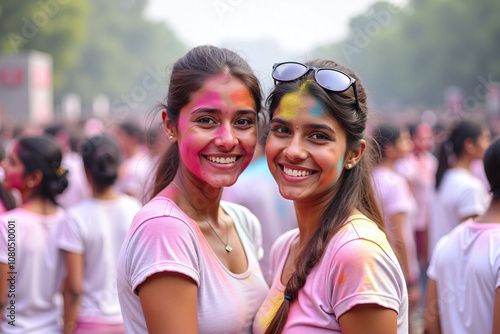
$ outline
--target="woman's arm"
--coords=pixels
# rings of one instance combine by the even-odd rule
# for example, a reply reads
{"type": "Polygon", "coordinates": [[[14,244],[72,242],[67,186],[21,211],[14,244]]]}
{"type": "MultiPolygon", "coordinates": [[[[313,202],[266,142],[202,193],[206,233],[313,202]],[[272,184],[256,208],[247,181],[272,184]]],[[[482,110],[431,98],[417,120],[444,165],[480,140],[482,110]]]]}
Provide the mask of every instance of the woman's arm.
{"type": "Polygon", "coordinates": [[[73,333],[76,327],[82,289],[82,283],[84,264],[84,259],[82,254],[73,253],[64,251],[66,257],[67,275],[63,291],[64,303],[64,333],[69,334],[73,333]]]}
{"type": "Polygon", "coordinates": [[[493,316],[493,325],[492,334],[500,334],[500,286],[496,291],[494,307],[493,316]]]}
{"type": "Polygon", "coordinates": [[[362,304],[355,306],[340,316],[339,321],[341,329],[343,334],[363,334],[367,333],[376,334],[397,334],[397,314],[395,310],[388,309],[376,304],[362,304]]]}
{"type": "MultiPolygon", "coordinates": [[[[427,288],[427,293],[425,305],[424,320],[424,326],[426,334],[440,334],[441,332],[439,314],[439,307],[436,281],[432,279],[428,279],[427,288]]],[[[497,295],[498,298],[498,292],[497,295]]]]}
{"type": "Polygon", "coordinates": [[[170,272],[161,272],[153,275],[145,280],[138,288],[138,292],[142,308],[149,334],[194,334],[198,333],[197,301],[197,286],[193,280],[184,275],[170,272]]]}

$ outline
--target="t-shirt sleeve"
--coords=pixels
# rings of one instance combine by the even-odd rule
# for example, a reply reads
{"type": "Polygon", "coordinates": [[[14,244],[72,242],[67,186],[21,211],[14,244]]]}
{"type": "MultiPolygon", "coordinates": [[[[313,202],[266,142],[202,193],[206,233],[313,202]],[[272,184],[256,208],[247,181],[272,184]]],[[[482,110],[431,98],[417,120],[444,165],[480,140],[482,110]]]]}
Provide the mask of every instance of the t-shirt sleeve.
{"type": "Polygon", "coordinates": [[[486,198],[486,194],[478,187],[468,187],[459,195],[456,209],[459,217],[462,219],[472,216],[484,214],[487,206],[486,198]]]}
{"type": "Polygon", "coordinates": [[[409,187],[406,180],[402,179],[398,182],[394,182],[385,190],[384,207],[385,212],[388,216],[392,216],[399,213],[408,213],[411,209],[411,203],[408,197],[409,192],[409,187]]]}
{"type": "Polygon", "coordinates": [[[375,304],[399,312],[401,304],[404,299],[405,283],[398,263],[394,260],[376,243],[367,239],[356,239],[346,243],[340,248],[332,259],[331,270],[329,274],[329,282],[332,282],[331,291],[331,301],[333,310],[337,318],[355,306],[362,304],[375,304]]]}
{"type": "Polygon", "coordinates": [[[185,275],[190,278],[198,285],[200,281],[199,246],[198,237],[193,230],[189,227],[187,223],[178,218],[169,216],[151,218],[142,223],[133,234],[125,246],[126,266],[126,274],[131,283],[133,292],[137,293],[136,288],[153,274],[161,272],[173,272],[185,275]]]}
{"type": "Polygon", "coordinates": [[[60,239],[58,243],[58,248],[70,252],[78,254],[84,254],[84,238],[82,228],[82,224],[78,224],[78,217],[68,213],[66,220],[62,223],[60,239]]]}
{"type": "Polygon", "coordinates": [[[448,234],[440,238],[436,244],[434,248],[433,252],[431,255],[429,266],[427,269],[427,276],[431,279],[436,280],[438,275],[437,270],[439,254],[440,253],[443,246],[449,238],[448,234]]]}

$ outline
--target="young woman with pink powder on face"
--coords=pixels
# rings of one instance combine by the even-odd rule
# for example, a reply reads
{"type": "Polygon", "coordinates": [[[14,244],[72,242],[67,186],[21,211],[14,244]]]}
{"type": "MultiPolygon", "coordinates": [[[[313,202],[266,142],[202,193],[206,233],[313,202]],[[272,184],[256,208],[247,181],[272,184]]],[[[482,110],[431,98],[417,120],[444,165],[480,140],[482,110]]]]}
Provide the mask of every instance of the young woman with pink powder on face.
{"type": "Polygon", "coordinates": [[[160,159],[152,198],[136,216],[121,251],[118,269],[118,290],[127,333],[250,333],[253,319],[268,289],[258,263],[261,252],[261,235],[259,222],[246,208],[220,200],[223,187],[233,185],[252,159],[257,139],[257,120],[261,105],[261,93],[258,81],[245,61],[233,51],[210,46],[201,46],[193,49],[174,64],[167,97],[159,107],[166,135],[172,144],[165,156],[160,159]]]}

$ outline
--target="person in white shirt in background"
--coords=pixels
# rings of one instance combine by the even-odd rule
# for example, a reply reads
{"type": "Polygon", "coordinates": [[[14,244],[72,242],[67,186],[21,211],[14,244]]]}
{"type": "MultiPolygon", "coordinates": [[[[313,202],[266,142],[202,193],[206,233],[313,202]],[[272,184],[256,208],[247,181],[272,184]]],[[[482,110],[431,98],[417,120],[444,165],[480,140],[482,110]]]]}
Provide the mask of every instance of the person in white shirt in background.
{"type": "Polygon", "coordinates": [[[16,189],[21,193],[22,205],[16,209],[6,212],[0,216],[0,313],[2,317],[0,328],[0,333],[37,333],[44,334],[61,333],[60,319],[62,314],[60,302],[63,279],[65,270],[64,259],[57,246],[60,235],[62,222],[66,219],[66,213],[57,203],[56,198],[68,185],[67,175],[68,171],[62,167],[62,151],[56,141],[48,136],[23,137],[13,143],[7,157],[2,163],[5,173],[4,187],[9,190],[16,189]]]}
{"type": "Polygon", "coordinates": [[[117,181],[115,185],[115,189],[120,192],[127,194],[136,198],[142,202],[145,195],[145,189],[148,184],[148,180],[151,175],[151,161],[147,149],[144,144],[144,134],[143,130],[138,124],[131,121],[127,121],[117,125],[114,135],[122,154],[122,160],[117,181]]]}
{"type": "Polygon", "coordinates": [[[435,176],[438,164],[437,159],[432,152],[434,145],[434,140],[432,128],[427,123],[422,123],[409,127],[411,138],[413,142],[413,149],[406,158],[398,160],[394,166],[397,173],[404,177],[409,183],[411,192],[414,196],[418,206],[413,223],[418,260],[420,265],[421,273],[424,274],[428,264],[427,245],[427,235],[430,216],[429,212],[430,198],[435,186],[435,176]]]}
{"type": "Polygon", "coordinates": [[[63,152],[63,159],[62,163],[64,168],[68,169],[68,186],[64,192],[57,197],[57,201],[63,208],[67,208],[78,203],[91,196],[91,190],[86,178],[81,155],[77,152],[73,151],[70,144],[70,132],[62,125],[54,125],[44,129],[45,134],[54,137],[59,144],[63,152]]]}
{"type": "Polygon", "coordinates": [[[421,300],[422,290],[420,283],[420,270],[417,257],[414,233],[414,220],[418,209],[416,201],[410,189],[407,181],[395,171],[394,166],[397,159],[404,159],[413,148],[409,133],[406,128],[393,125],[383,125],[374,130],[373,136],[380,149],[380,158],[377,165],[372,172],[372,181],[375,192],[375,196],[379,204],[384,217],[385,227],[388,238],[398,255],[405,278],[408,290],[410,316],[409,321],[410,333],[417,331],[418,306],[421,300]]]}
{"type": "Polygon", "coordinates": [[[101,334],[110,333],[125,333],[116,284],[117,260],[123,241],[135,214],[142,206],[136,198],[114,191],[113,186],[117,178],[120,159],[120,152],[116,143],[112,138],[102,134],[89,139],[80,146],[88,181],[92,189],[92,197],[68,209],[68,218],[63,225],[62,232],[58,245],[65,253],[67,265],[67,276],[64,290],[65,310],[64,318],[65,324],[65,333],[76,333],[80,334],[91,333],[101,334]]]}
{"type": "Polygon", "coordinates": [[[490,142],[491,135],[487,126],[472,120],[463,120],[453,127],[448,137],[441,146],[438,158],[439,162],[436,178],[435,192],[431,196],[431,216],[429,228],[428,253],[430,257],[438,240],[463,221],[485,213],[489,199],[489,195],[482,181],[472,174],[470,169],[471,163],[474,159],[482,159],[484,153],[490,142]]]}
{"type": "Polygon", "coordinates": [[[429,279],[427,293],[425,315],[425,328],[427,334],[484,333],[500,334],[500,172],[500,138],[497,138],[489,147],[484,155],[484,168],[492,197],[489,207],[482,216],[470,219],[454,228],[451,232],[440,239],[433,253],[428,272],[429,279]]]}

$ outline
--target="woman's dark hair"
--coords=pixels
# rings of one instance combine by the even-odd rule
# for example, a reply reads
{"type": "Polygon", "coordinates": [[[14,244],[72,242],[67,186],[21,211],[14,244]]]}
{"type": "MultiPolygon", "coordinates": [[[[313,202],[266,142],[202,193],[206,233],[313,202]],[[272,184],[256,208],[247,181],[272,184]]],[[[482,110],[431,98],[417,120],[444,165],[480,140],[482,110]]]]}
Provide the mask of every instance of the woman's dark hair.
{"type": "MultiPolygon", "coordinates": [[[[257,114],[259,114],[261,107],[262,94],[258,80],[245,60],[236,53],[227,49],[206,45],[196,47],[191,50],[174,64],[171,75],[167,95],[164,101],[155,107],[155,110],[159,112],[166,109],[169,119],[177,125],[181,108],[191,101],[192,94],[201,88],[204,83],[209,77],[220,74],[227,73],[242,81],[249,90],[252,97],[255,102],[257,114]]],[[[159,161],[152,196],[154,197],[172,181],[177,171],[179,163],[179,155],[178,146],[175,142],[163,155],[159,161]]]]}
{"type": "Polygon", "coordinates": [[[68,171],[62,167],[62,152],[58,143],[52,138],[48,136],[33,136],[19,139],[15,148],[17,154],[25,169],[25,175],[38,171],[42,172],[42,180],[38,189],[38,195],[50,200],[53,204],[57,205],[56,196],[62,193],[68,185],[67,175],[68,171]]]}
{"type": "Polygon", "coordinates": [[[438,190],[445,173],[463,152],[465,143],[467,139],[472,139],[474,143],[477,141],[478,137],[482,134],[484,129],[483,125],[479,122],[471,120],[463,120],[454,127],[446,140],[441,145],[438,155],[438,168],[436,174],[436,182],[435,186],[438,190]]]}
{"type": "Polygon", "coordinates": [[[486,176],[488,180],[490,186],[490,190],[493,196],[492,201],[494,202],[500,200],[500,143],[500,137],[497,137],[490,145],[486,151],[483,158],[484,168],[486,176]]]}
{"type": "Polygon", "coordinates": [[[378,150],[374,150],[374,159],[379,161],[386,157],[386,148],[387,144],[395,145],[397,141],[401,136],[401,128],[394,125],[383,125],[375,129],[373,133],[373,137],[378,147],[378,150]]]}
{"type": "MultiPolygon", "coordinates": [[[[369,150],[367,149],[360,160],[353,168],[344,170],[339,180],[340,186],[324,213],[319,227],[298,256],[295,262],[295,271],[288,282],[285,289],[285,295],[290,297],[292,301],[296,299],[299,291],[304,285],[308,275],[321,258],[329,241],[339,230],[353,211],[357,209],[383,229],[383,221],[375,199],[370,179],[370,161],[369,150]]],[[[305,64],[319,68],[329,68],[338,69],[356,79],[357,91],[359,102],[359,110],[357,110],[353,89],[351,88],[343,92],[334,92],[328,91],[319,86],[314,79],[314,72],[310,71],[302,77],[294,81],[277,84],[267,100],[271,119],[285,93],[302,91],[320,100],[334,119],[340,123],[347,136],[346,159],[348,150],[361,146],[361,140],[365,139],[365,132],[368,113],[366,92],[357,76],[351,71],[332,61],[320,59],[316,59],[305,64]]],[[[281,333],[287,320],[290,301],[285,299],[265,333],[281,333]]]]}
{"type": "Polygon", "coordinates": [[[96,186],[101,189],[106,188],[114,184],[118,177],[118,172],[120,164],[120,150],[114,139],[106,135],[96,135],[83,143],[80,148],[80,152],[82,156],[84,165],[88,171],[96,186]]]}

